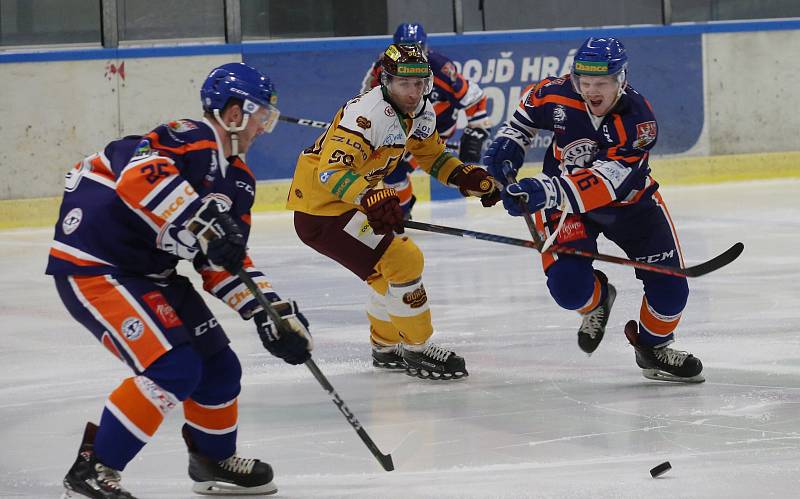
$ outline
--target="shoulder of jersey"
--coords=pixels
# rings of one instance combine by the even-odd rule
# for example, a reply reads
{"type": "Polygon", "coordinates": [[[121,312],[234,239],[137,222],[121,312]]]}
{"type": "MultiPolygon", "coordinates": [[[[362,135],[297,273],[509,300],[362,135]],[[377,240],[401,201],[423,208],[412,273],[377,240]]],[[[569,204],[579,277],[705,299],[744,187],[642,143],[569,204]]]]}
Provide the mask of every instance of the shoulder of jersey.
{"type": "Polygon", "coordinates": [[[215,141],[214,133],[210,126],[202,121],[187,119],[180,119],[167,122],[156,128],[154,131],[159,137],[160,141],[165,145],[182,145],[206,140],[215,141]]]}
{"type": "Polygon", "coordinates": [[[536,86],[535,92],[537,97],[543,97],[543,96],[556,94],[561,95],[571,95],[575,93],[569,77],[564,76],[562,77],[548,77],[539,82],[536,86]]]}
{"type": "Polygon", "coordinates": [[[642,114],[648,116],[653,114],[652,110],[649,105],[644,96],[634,89],[632,86],[628,85],[625,90],[625,94],[631,107],[632,114],[642,114]]]}
{"type": "Polygon", "coordinates": [[[388,131],[396,123],[399,128],[399,122],[395,112],[391,105],[384,100],[380,85],[348,102],[345,108],[339,126],[350,131],[361,135],[368,140],[373,147],[379,147],[388,131]]]}
{"type": "Polygon", "coordinates": [[[456,67],[452,60],[443,55],[433,51],[429,51],[428,54],[432,72],[435,78],[441,79],[446,82],[454,82],[457,78],[458,72],[456,67]]]}

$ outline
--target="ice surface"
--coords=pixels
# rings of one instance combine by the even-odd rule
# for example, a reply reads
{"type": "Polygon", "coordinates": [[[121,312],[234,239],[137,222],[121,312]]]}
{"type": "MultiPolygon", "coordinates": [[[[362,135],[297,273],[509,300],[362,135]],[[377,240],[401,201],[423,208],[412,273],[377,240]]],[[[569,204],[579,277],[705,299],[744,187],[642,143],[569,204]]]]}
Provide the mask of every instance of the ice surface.
{"type": "MultiPolygon", "coordinates": [[[[316,341],[315,360],[382,450],[392,453],[397,471],[384,473],[307,369],[286,365],[263,351],[252,327],[210,296],[209,302],[228,332],[245,369],[240,404],[240,454],[269,461],[275,469],[280,498],[497,497],[698,497],[798,497],[800,474],[800,181],[768,181],[714,186],[662,189],[680,233],[687,266],[711,258],[737,241],[745,242],[745,253],[730,266],[690,282],[691,293],[675,346],[691,351],[703,360],[707,382],[699,385],[668,384],[644,380],[621,330],[626,320],[638,317],[642,289],[631,268],[599,263],[620,292],[602,346],[589,358],[576,347],[577,315],[558,308],[547,293],[537,254],[532,250],[430,233],[411,234],[426,254],[425,282],[436,326],[435,340],[465,356],[471,376],[459,382],[427,382],[396,373],[375,372],[370,363],[364,285],[347,271],[302,245],[294,234],[289,213],[255,215],[251,252],[282,295],[296,298],[311,322],[316,341]],[[649,469],[668,459],[674,468],[658,480],[650,478],[649,469]]],[[[66,313],[49,278],[43,274],[52,229],[3,231],[0,243],[3,277],[0,287],[0,497],[58,497],[61,479],[74,458],[85,421],[98,419],[105,397],[129,372],[66,313]]],[[[182,416],[177,410],[123,474],[123,484],[140,498],[193,498],[186,472],[187,458],[179,433],[182,416]]],[[[506,216],[500,207],[485,211],[474,203],[454,202],[419,206],[414,213],[417,220],[526,238],[524,221],[506,216]]],[[[600,251],[621,254],[611,243],[601,240],[600,251]]]]}

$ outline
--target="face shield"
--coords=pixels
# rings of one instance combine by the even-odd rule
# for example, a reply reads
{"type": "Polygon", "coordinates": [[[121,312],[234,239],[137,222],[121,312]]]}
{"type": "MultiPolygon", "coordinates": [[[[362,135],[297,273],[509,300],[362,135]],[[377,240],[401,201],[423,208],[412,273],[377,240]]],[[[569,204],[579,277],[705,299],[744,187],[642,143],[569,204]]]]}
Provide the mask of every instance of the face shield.
{"type": "Polygon", "coordinates": [[[389,75],[384,72],[381,75],[381,82],[387,89],[392,96],[404,96],[415,95],[424,96],[430,94],[433,88],[433,79],[431,75],[423,77],[406,77],[389,75]]]}
{"type": "MultiPolygon", "coordinates": [[[[281,112],[272,104],[260,105],[246,99],[243,104],[243,111],[249,115],[253,119],[259,121],[265,133],[271,133],[274,129],[278,121],[281,112]]],[[[243,121],[243,127],[245,124],[243,121]]]]}
{"type": "Polygon", "coordinates": [[[584,97],[591,92],[599,92],[605,94],[612,91],[618,97],[622,94],[625,86],[626,78],[626,67],[614,74],[610,75],[581,73],[577,73],[573,70],[571,74],[571,82],[576,93],[584,97]]]}

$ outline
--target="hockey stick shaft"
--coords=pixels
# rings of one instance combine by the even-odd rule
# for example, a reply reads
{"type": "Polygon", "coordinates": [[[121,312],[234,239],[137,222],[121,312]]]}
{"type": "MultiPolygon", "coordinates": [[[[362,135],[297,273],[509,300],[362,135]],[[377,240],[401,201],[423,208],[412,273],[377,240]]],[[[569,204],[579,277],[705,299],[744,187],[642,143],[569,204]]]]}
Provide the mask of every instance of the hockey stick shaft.
{"type": "MultiPolygon", "coordinates": [[[[376,459],[386,471],[393,471],[394,467],[391,455],[382,453],[355,416],[338,394],[326,377],[320,370],[314,360],[310,358],[304,363],[319,383],[328,393],[334,403],[376,459]]],[[[285,319],[276,311],[249,275],[243,269],[236,273],[239,278],[247,287],[283,334],[294,334],[285,323],[285,319]]]]}
{"type": "MultiPolygon", "coordinates": [[[[279,117],[279,121],[283,121],[289,123],[316,128],[327,128],[332,123],[321,121],[313,120],[305,118],[298,118],[281,114],[279,117]]],[[[450,142],[446,142],[446,147],[454,150],[458,150],[460,145],[458,142],[452,141],[450,142]]]]}
{"type": "MultiPolygon", "coordinates": [[[[703,263],[688,268],[679,268],[627,259],[622,257],[591,252],[559,245],[552,245],[545,251],[561,254],[583,257],[636,268],[642,270],[680,277],[698,277],[714,271],[734,261],[742,252],[744,248],[743,244],[739,242],[721,254],[703,263]]],[[[465,237],[503,244],[519,246],[537,250],[540,248],[532,241],[493,234],[450,227],[409,220],[403,223],[406,228],[461,237],[465,237]]]]}
{"type": "MultiPolygon", "coordinates": [[[[518,202],[528,229],[537,250],[541,251],[543,247],[544,243],[537,230],[532,215],[526,205],[526,201],[521,198],[519,198],[518,202]]],[[[508,183],[513,184],[517,183],[516,176],[513,169],[513,163],[507,160],[503,162],[503,172],[508,183]]]]}

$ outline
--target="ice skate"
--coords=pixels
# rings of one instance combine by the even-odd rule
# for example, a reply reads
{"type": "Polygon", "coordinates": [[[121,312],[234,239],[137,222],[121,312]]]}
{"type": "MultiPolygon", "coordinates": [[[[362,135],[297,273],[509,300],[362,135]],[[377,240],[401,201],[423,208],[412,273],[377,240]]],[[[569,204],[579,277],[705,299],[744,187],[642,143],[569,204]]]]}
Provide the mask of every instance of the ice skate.
{"type": "Polygon", "coordinates": [[[624,331],[626,336],[635,349],[637,365],[642,369],[643,376],[651,380],[691,383],[700,383],[706,380],[701,374],[703,367],[700,360],[687,352],[674,350],[666,346],[655,348],[639,345],[638,323],[632,319],[626,325],[624,331]]]}
{"type": "Polygon", "coordinates": [[[401,344],[391,345],[385,346],[372,343],[372,352],[373,366],[377,368],[389,370],[402,370],[406,369],[406,364],[402,356],[402,351],[403,349],[401,344]]]}
{"type": "Polygon", "coordinates": [[[578,332],[578,344],[581,349],[590,356],[596,350],[603,338],[611,310],[617,294],[614,286],[608,283],[607,277],[601,271],[595,271],[602,284],[607,285],[607,290],[606,299],[593,310],[583,315],[583,320],[578,332]]]}
{"type": "Polygon", "coordinates": [[[402,350],[402,355],[407,366],[406,371],[407,375],[418,377],[423,379],[448,380],[458,379],[468,376],[464,359],[453,352],[430,342],[419,345],[405,345],[402,350]]]}
{"type": "Polygon", "coordinates": [[[195,493],[206,495],[269,495],[277,492],[277,488],[272,481],[273,477],[273,471],[270,465],[257,459],[246,459],[234,455],[222,461],[216,461],[202,455],[197,451],[185,426],[182,433],[189,450],[189,465],[188,472],[190,477],[195,483],[192,488],[195,493]]]}
{"type": "Polygon", "coordinates": [[[107,467],[99,461],[94,453],[93,446],[97,428],[95,424],[89,422],[86,426],[82,442],[75,462],[68,472],[63,481],[65,489],[61,499],[69,498],[86,497],[100,499],[134,499],[136,498],[120,486],[120,474],[117,470],[107,467]]]}

